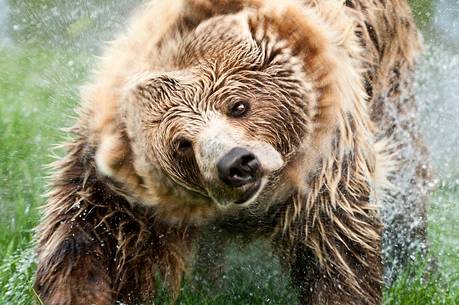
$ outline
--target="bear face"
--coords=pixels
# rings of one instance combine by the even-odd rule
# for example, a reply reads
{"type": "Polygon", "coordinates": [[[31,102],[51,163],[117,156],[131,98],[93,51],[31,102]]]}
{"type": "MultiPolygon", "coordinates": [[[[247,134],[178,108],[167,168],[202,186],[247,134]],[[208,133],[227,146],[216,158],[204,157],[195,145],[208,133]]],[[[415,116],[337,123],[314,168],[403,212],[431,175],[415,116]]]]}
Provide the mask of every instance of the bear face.
{"type": "Polygon", "coordinates": [[[323,184],[330,184],[330,193],[338,192],[339,174],[355,147],[359,147],[358,168],[360,180],[355,183],[363,186],[373,182],[363,180],[373,176],[367,164],[374,168],[375,151],[370,146],[373,140],[360,73],[360,49],[350,31],[345,31],[350,21],[340,10],[339,5],[331,5],[336,15],[317,16],[314,10],[304,14],[291,10],[279,10],[269,5],[258,9],[248,8],[235,13],[202,17],[183,17],[179,16],[156,36],[143,28],[135,30],[149,35],[122,38],[114,44],[116,51],[109,54],[98,81],[94,82],[88,108],[95,116],[88,125],[93,126],[89,133],[97,152],[95,158],[99,172],[120,183],[128,200],[155,208],[162,220],[174,223],[202,224],[216,216],[248,206],[265,209],[276,203],[283,203],[294,195],[313,198],[323,184]],[[319,19],[326,17],[329,24],[319,19]],[[131,56],[118,58],[125,53],[131,56]]]}
{"type": "MultiPolygon", "coordinates": [[[[261,35],[250,28],[250,14],[245,13],[214,17],[200,24],[193,32],[189,33],[172,49],[168,56],[173,64],[164,72],[143,72],[130,77],[119,106],[119,125],[126,130],[125,140],[133,156],[132,161],[137,178],[142,186],[140,193],[131,195],[146,205],[167,206],[168,211],[175,206],[172,217],[177,217],[177,211],[184,206],[192,207],[202,217],[203,209],[207,211],[205,217],[234,205],[245,206],[255,202],[269,205],[276,196],[280,184],[285,185],[286,170],[312,129],[312,118],[316,101],[301,65],[300,60],[291,54],[287,45],[275,36],[275,32],[267,29],[261,35]]],[[[122,182],[123,178],[111,169],[116,162],[107,161],[107,156],[97,158],[100,171],[122,182]]],[[[185,217],[193,218],[188,210],[185,217]]],[[[283,198],[289,195],[282,189],[283,198]]]]}

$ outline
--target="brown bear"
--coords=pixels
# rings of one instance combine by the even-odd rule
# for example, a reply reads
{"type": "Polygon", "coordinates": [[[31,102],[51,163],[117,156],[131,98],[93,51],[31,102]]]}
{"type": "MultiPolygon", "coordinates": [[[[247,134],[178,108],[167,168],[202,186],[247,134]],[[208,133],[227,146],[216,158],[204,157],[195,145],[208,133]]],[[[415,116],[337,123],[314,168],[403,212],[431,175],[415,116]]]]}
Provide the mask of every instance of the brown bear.
{"type": "Polygon", "coordinates": [[[143,5],[134,16],[125,33],[108,45],[91,82],[83,89],[78,121],[72,131],[73,139],[65,145],[66,155],[55,163],[48,203],[38,230],[38,266],[35,287],[44,305],[108,305],[120,301],[129,305],[154,300],[155,274],[160,274],[174,296],[178,293],[183,272],[189,266],[195,244],[202,232],[217,227],[226,234],[238,234],[269,239],[297,289],[300,304],[381,304],[383,282],[383,257],[381,245],[384,234],[387,269],[396,270],[414,253],[425,248],[425,205],[429,175],[427,156],[418,128],[415,105],[411,89],[415,57],[419,50],[418,36],[407,3],[403,0],[292,1],[288,0],[160,0],[143,5]],[[388,225],[383,235],[382,214],[388,225]]]}

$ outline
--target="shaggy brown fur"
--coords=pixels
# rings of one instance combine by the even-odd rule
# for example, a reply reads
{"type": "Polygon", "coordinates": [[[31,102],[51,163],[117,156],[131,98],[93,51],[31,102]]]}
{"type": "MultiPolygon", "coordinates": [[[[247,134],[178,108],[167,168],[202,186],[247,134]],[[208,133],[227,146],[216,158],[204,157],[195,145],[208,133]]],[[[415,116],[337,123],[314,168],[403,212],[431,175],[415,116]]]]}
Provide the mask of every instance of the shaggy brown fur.
{"type": "Polygon", "coordinates": [[[429,177],[426,154],[415,120],[415,106],[410,91],[414,61],[419,44],[408,6],[403,0],[375,1],[340,1],[212,0],[184,0],[180,1],[153,1],[140,9],[126,33],[109,45],[92,82],[85,88],[79,120],[73,130],[74,140],[66,145],[67,155],[56,163],[48,201],[38,233],[38,265],[36,288],[45,305],[109,305],[118,300],[128,304],[149,301],[154,295],[155,275],[159,273],[174,295],[178,293],[182,275],[188,265],[195,239],[208,226],[231,233],[269,237],[284,266],[289,269],[301,304],[379,304],[381,300],[383,273],[381,246],[382,226],[377,205],[393,217],[387,230],[388,256],[398,258],[393,266],[400,267],[413,250],[405,246],[412,238],[424,243],[426,184],[429,177]],[[229,144],[254,150],[264,170],[261,185],[254,198],[241,205],[235,204],[249,190],[243,187],[231,189],[221,183],[215,173],[215,163],[229,144]],[[241,117],[230,117],[228,110],[241,100],[249,106],[248,113],[241,117]],[[389,189],[388,178],[402,187],[389,189]],[[412,213],[421,220],[413,226],[412,213]],[[402,156],[398,163],[392,155],[402,156]]]}

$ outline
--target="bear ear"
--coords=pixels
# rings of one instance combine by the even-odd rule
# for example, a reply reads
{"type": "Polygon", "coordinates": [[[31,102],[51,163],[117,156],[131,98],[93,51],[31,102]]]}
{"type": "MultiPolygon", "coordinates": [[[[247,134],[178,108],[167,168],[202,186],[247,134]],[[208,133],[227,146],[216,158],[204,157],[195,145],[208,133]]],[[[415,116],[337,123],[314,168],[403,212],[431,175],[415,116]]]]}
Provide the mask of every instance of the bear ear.
{"type": "Polygon", "coordinates": [[[116,105],[110,105],[115,109],[108,112],[109,115],[101,116],[93,131],[94,137],[92,141],[96,145],[95,161],[98,172],[119,182],[132,189],[137,189],[142,180],[134,165],[134,160],[132,146],[134,139],[142,127],[141,118],[144,116],[146,107],[149,109],[149,118],[154,119],[156,114],[159,114],[161,106],[160,97],[167,95],[171,88],[178,86],[178,81],[174,78],[162,73],[157,73],[146,72],[133,75],[127,80],[116,105]],[[154,98],[158,98],[155,103],[151,103],[154,98]]]}
{"type": "Polygon", "coordinates": [[[127,135],[124,132],[124,128],[118,127],[117,129],[111,128],[111,132],[106,132],[100,136],[100,141],[95,156],[96,167],[99,173],[114,180],[122,185],[129,190],[129,193],[134,194],[141,197],[145,190],[142,185],[143,180],[139,175],[136,170],[133,163],[132,153],[127,135]]]}
{"type": "Polygon", "coordinates": [[[109,131],[105,131],[100,137],[100,141],[95,156],[96,165],[99,172],[108,177],[116,178],[121,169],[125,164],[130,155],[130,150],[127,137],[126,137],[119,127],[117,131],[113,126],[109,131]]]}
{"type": "MultiPolygon", "coordinates": [[[[97,138],[96,142],[97,147],[95,157],[97,169],[103,175],[120,180],[124,180],[120,175],[127,172],[121,169],[131,166],[128,161],[131,157],[130,141],[127,132],[128,126],[121,122],[121,118],[126,116],[128,112],[134,112],[134,115],[139,116],[135,112],[138,107],[131,106],[138,101],[137,94],[145,88],[152,80],[156,79],[157,75],[150,73],[139,73],[128,79],[119,99],[123,101],[115,105],[111,106],[117,110],[109,112],[110,116],[103,116],[98,121],[97,128],[94,132],[97,138]]],[[[156,86],[150,86],[153,88],[156,86]]]]}

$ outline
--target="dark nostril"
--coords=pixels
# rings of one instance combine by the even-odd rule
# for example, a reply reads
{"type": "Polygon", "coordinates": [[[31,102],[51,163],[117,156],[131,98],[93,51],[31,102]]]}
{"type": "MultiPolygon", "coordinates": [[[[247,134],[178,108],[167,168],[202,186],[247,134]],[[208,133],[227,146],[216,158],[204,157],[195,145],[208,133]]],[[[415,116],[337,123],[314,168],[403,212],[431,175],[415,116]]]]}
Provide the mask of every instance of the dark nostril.
{"type": "Polygon", "coordinates": [[[239,187],[251,182],[252,182],[258,178],[260,170],[260,165],[258,160],[252,153],[245,149],[237,147],[238,148],[234,148],[229,152],[218,162],[217,166],[220,179],[226,184],[232,187],[239,187]]]}
{"type": "Polygon", "coordinates": [[[255,170],[259,167],[259,163],[255,156],[252,154],[243,157],[241,161],[241,166],[251,168],[249,169],[255,170]]]}

